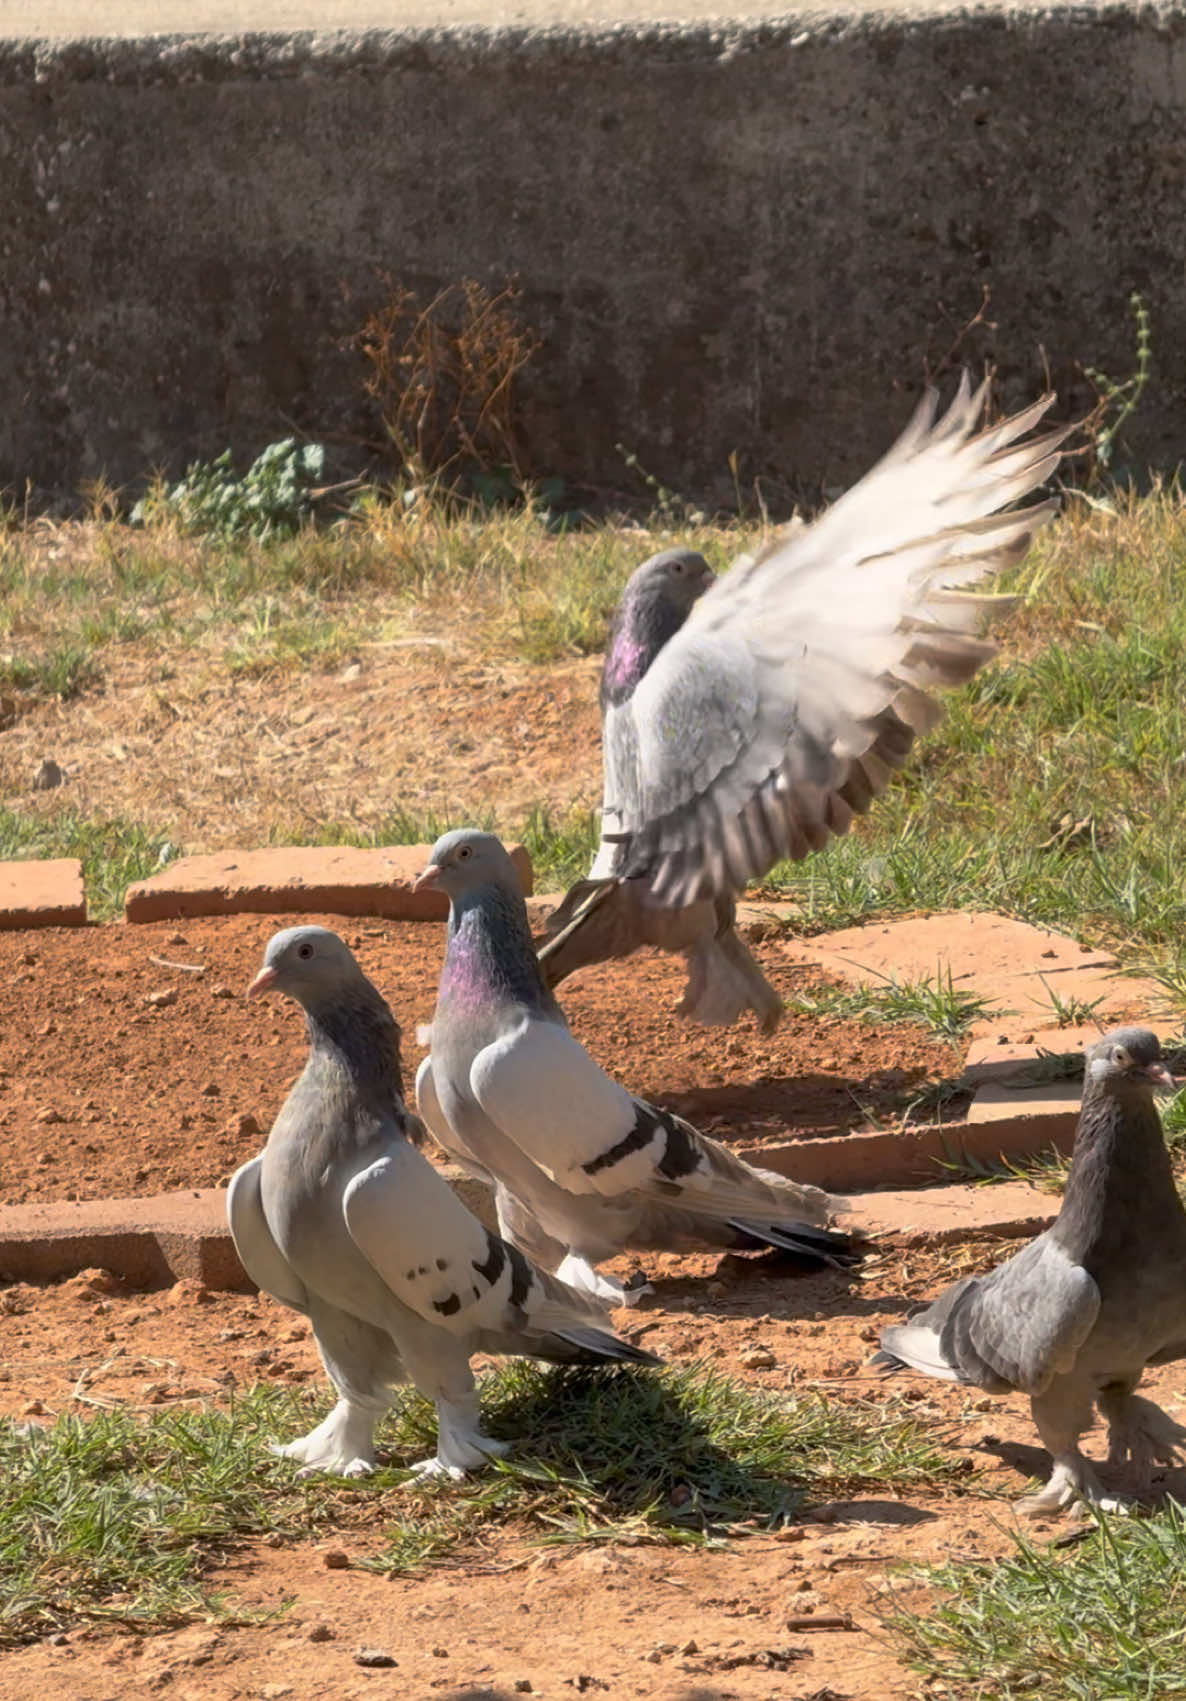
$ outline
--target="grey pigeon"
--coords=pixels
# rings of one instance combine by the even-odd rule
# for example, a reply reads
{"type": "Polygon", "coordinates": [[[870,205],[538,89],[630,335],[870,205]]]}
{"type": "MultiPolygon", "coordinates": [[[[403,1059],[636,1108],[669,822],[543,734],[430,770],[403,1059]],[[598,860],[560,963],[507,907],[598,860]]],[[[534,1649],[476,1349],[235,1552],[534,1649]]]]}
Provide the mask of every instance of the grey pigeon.
{"type": "Polygon", "coordinates": [[[443,888],[451,902],[448,945],[431,1033],[431,1054],[417,1073],[417,1101],[423,1117],[446,1150],[496,1183],[500,1228],[510,1241],[575,1285],[619,1304],[632,1295],[593,1266],[626,1248],[781,1247],[815,1263],[843,1264],[853,1259],[849,1238],[825,1228],[833,1202],[821,1191],[753,1168],[676,1116],[637,1099],[603,1071],[575,1039],[539,971],[517,874],[502,843],[489,833],[462,828],[441,837],[417,886],[443,888]]]}
{"type": "Polygon", "coordinates": [[[1108,1507],[1092,1464],[1078,1448],[1096,1405],[1109,1426],[1109,1464],[1132,1463],[1147,1480],[1155,1463],[1180,1463],[1186,1431],[1151,1402],[1134,1394],[1146,1366],[1186,1357],[1186,1216],[1178,1197],[1152,1094],[1153,1085],[1174,1086],[1155,1035],[1138,1027],[1120,1027],[1087,1048],[1085,1086],[1071,1165],[1060,1214],[1051,1228],[987,1276],[963,1278],[903,1324],[885,1329],[872,1363],[891,1373],[906,1368],[999,1393],[1015,1390],[1028,1394],[1041,1440],[1053,1457],[1053,1472],[1042,1491],[1017,1503],[1028,1515],[1056,1511],[1078,1496],[1108,1507]]]}
{"type": "Polygon", "coordinates": [[[1018,443],[1050,407],[1052,395],[998,424],[978,430],[986,391],[971,392],[966,375],[948,411],[936,418],[937,396],[929,392],[898,442],[869,474],[810,525],[792,524],[716,580],[692,550],[666,551],[643,564],[628,581],[613,623],[601,685],[604,781],[601,844],[588,878],[574,886],[551,917],[540,959],[550,986],[585,964],[625,956],[645,943],[686,954],[690,974],[679,1012],[708,1023],[729,1023],[750,1006],[767,1029],[780,1017],[780,1002],[734,928],[734,897],[782,858],[801,859],[846,831],[905,762],[914,740],[940,718],[931,690],[966,682],[997,650],[975,635],[983,609],[1010,602],[957,589],[1020,561],[1057,502],[1000,512],[1050,478],[1069,427],[1018,443]]]}
{"type": "Polygon", "coordinates": [[[306,925],[275,934],[249,993],[281,991],[303,1005],[311,1054],[280,1112],[262,1154],[237,1170],[229,1187],[227,1210],[235,1245],[250,1277],[271,1296],[308,1317],[339,1403],[309,1435],[276,1450],[311,1469],[361,1475],[374,1466],[374,1428],[390,1405],[393,1386],[408,1379],[437,1406],[438,1453],[415,1468],[420,1474],[459,1477],[507,1448],[482,1433],[470,1357],[474,1351],[521,1354],[559,1362],[658,1362],[608,1331],[603,1306],[533,1267],[519,1250],[483,1228],[411,1142],[422,1130],[402,1100],[398,1025],[342,940],[326,929],[306,925]]]}

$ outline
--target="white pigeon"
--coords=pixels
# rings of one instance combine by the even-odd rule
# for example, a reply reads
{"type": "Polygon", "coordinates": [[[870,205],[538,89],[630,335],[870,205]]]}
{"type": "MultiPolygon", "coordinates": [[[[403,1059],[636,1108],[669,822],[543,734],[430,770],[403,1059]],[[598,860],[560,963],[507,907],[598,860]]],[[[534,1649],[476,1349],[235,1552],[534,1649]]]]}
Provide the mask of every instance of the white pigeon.
{"type": "Polygon", "coordinates": [[[1054,1463],[1043,1490],[1016,1503],[1027,1516],[1055,1512],[1077,1497],[1115,1508],[1079,1445],[1096,1405],[1109,1425],[1109,1463],[1131,1462],[1146,1481],[1156,1463],[1182,1464],[1186,1432],[1155,1404],[1134,1394],[1147,1365],[1186,1359],[1186,1222],[1152,1095],[1154,1086],[1174,1087],[1154,1033],[1123,1026],[1088,1047],[1082,1107],[1061,1211],[1052,1227],[988,1275],[963,1278],[902,1324],[886,1328],[872,1363],[889,1373],[907,1369],[1001,1393],[1015,1389],[1028,1395],[1038,1432],[1054,1463]]]}
{"type": "Polygon", "coordinates": [[[601,844],[587,879],[574,886],[551,917],[540,959],[550,986],[585,964],[628,955],[645,943],[685,954],[690,972],[679,1012],[706,1023],[728,1024],[750,1006],[765,1029],[778,1021],[782,1005],[734,927],[734,897],[782,858],[802,859],[848,829],[905,762],[914,740],[940,718],[932,690],[964,682],[997,653],[976,634],[984,609],[1010,602],[958,589],[1020,561],[1057,502],[1008,509],[1053,475],[1068,427],[1019,443],[1052,404],[1052,395],[998,424],[979,430],[987,386],[972,393],[965,377],[948,411],[936,419],[937,396],[929,392],[900,439],[873,471],[810,524],[792,523],[717,579],[694,550],[668,550],[644,563],[629,580],[614,617],[601,684],[604,781],[601,844]]]}
{"type": "Polygon", "coordinates": [[[247,1272],[262,1290],[309,1318],[339,1403],[312,1433],[276,1450],[312,1469],[357,1476],[374,1468],[374,1429],[390,1405],[393,1387],[408,1379],[437,1406],[438,1453],[415,1468],[419,1474],[459,1477],[507,1448],[482,1432],[470,1357],[475,1351],[520,1354],[558,1362],[659,1362],[610,1333],[602,1306],[532,1266],[519,1250],[483,1228],[411,1142],[422,1130],[403,1102],[397,1026],[388,1007],[337,934],[304,925],[274,935],[249,994],[280,991],[300,1002],[307,1018],[310,1058],[277,1117],[263,1153],[240,1168],[232,1178],[226,1206],[233,1239],[247,1272]]]}
{"type": "Polygon", "coordinates": [[[492,834],[462,828],[442,836],[416,886],[442,888],[451,900],[449,938],[431,1034],[431,1053],[417,1072],[417,1102],[425,1120],[446,1151],[496,1184],[500,1228],[507,1239],[572,1284],[619,1304],[633,1295],[593,1266],[626,1248],[781,1247],[816,1265],[854,1262],[850,1239],[824,1227],[836,1203],[820,1190],[752,1167],[678,1117],[635,1098],[599,1066],[573,1036],[538,967],[518,878],[504,846],[492,834]]]}

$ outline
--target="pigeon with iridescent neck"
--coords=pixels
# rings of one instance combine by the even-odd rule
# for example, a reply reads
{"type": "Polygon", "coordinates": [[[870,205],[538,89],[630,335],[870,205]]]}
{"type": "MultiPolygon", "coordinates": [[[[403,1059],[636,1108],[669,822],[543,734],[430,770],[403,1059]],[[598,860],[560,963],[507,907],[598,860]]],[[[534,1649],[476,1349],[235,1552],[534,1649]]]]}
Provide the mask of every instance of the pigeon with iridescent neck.
{"type": "Polygon", "coordinates": [[[678,1117],[633,1096],[605,1072],[574,1038],[538,967],[519,881],[504,846],[490,833],[463,828],[440,838],[417,885],[444,889],[451,902],[449,936],[431,1037],[431,1053],[417,1072],[417,1105],[444,1149],[495,1179],[500,1228],[509,1241],[572,1284],[619,1303],[633,1297],[618,1281],[596,1270],[597,1263],[626,1249],[783,1248],[810,1265],[843,1265],[855,1259],[849,1238],[826,1228],[833,1202],[822,1191],[752,1167],[678,1117]]]}
{"type": "Polygon", "coordinates": [[[263,1153],[236,1171],[228,1191],[228,1218],[236,1248],[249,1275],[265,1292],[308,1317],[339,1403],[309,1435],[276,1449],[311,1470],[360,1475],[375,1465],[374,1430],[391,1403],[393,1386],[408,1379],[437,1406],[438,1453],[416,1468],[419,1474],[459,1477],[507,1448],[482,1433],[470,1357],[476,1351],[526,1355],[563,1363],[658,1362],[610,1332],[603,1305],[532,1266],[522,1252],[479,1224],[412,1142],[421,1129],[402,1101],[398,1028],[387,1005],[337,934],[305,925],[275,935],[249,993],[279,991],[296,1000],[305,1011],[310,1044],[308,1063],[279,1113],[263,1153]]]}
{"type": "Polygon", "coordinates": [[[591,870],[551,915],[540,961],[552,987],[580,966],[627,955],[647,943],[687,956],[689,978],[678,1012],[706,1023],[727,1024],[752,1007],[764,1029],[776,1024],[782,1005],[733,926],[736,896],[781,859],[802,859],[848,829],[905,763],[915,738],[940,718],[932,690],[966,682],[997,650],[976,635],[983,611],[1011,599],[975,596],[962,588],[1021,560],[1056,502],[1010,507],[1053,475],[1066,428],[1021,441],[1052,404],[1050,396],[1000,423],[979,430],[987,388],[972,394],[965,378],[948,412],[936,418],[937,397],[928,393],[900,440],[863,480],[810,524],[792,523],[717,579],[692,550],[666,551],[643,564],[629,580],[613,623],[601,685],[604,781],[601,844],[591,870]]]}
{"type": "Polygon", "coordinates": [[[1186,1221],[1152,1095],[1155,1086],[1174,1087],[1157,1038],[1148,1030],[1123,1026],[1088,1047],[1082,1107],[1060,1215],[1050,1229],[988,1275],[964,1277],[904,1323],[885,1329],[872,1363],[889,1373],[907,1369],[1000,1393],[1016,1390],[1027,1394],[1041,1440],[1053,1457],[1053,1471],[1044,1489],[1017,1504],[1029,1516],[1055,1512],[1077,1498],[1113,1506],[1079,1445],[1096,1405],[1109,1426],[1109,1464],[1131,1464],[1146,1485],[1155,1465],[1183,1463],[1186,1430],[1153,1403],[1134,1394],[1147,1366],[1186,1358],[1186,1221]]]}

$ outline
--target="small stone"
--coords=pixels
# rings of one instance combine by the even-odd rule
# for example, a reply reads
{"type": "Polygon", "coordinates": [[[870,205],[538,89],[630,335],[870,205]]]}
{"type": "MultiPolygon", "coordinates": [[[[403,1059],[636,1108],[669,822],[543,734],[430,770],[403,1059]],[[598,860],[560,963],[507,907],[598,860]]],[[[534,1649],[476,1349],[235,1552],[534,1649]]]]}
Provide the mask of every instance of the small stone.
{"type": "Polygon", "coordinates": [[[516,1693],[528,1694],[533,1693],[533,1686],[530,1680],[525,1678],[514,1680],[513,1689],[516,1693]]]}
{"type": "Polygon", "coordinates": [[[311,1625],[306,1632],[307,1640],[314,1643],[324,1643],[336,1639],[336,1632],[331,1626],[323,1622],[318,1622],[311,1625]]]}
{"type": "Polygon", "coordinates": [[[40,1124],[50,1125],[64,1123],[65,1117],[53,1107],[45,1107],[36,1112],[35,1121],[40,1124]]]}
{"type": "Polygon", "coordinates": [[[44,758],[34,773],[31,787],[36,791],[47,791],[62,786],[65,776],[60,766],[51,758],[44,758]]]}
{"type": "Polygon", "coordinates": [[[280,1698],[293,1694],[293,1685],[280,1682],[271,1682],[264,1685],[260,1690],[260,1694],[264,1701],[280,1701],[280,1698]]]}
{"type": "Polygon", "coordinates": [[[182,932],[176,931],[167,936],[165,942],[170,945],[186,945],[188,942],[187,938],[182,932]]]}
{"type": "Polygon", "coordinates": [[[220,999],[229,999],[235,996],[234,989],[224,983],[216,983],[211,990],[211,996],[220,999]]]}
{"type": "Polygon", "coordinates": [[[169,987],[149,992],[145,997],[144,1002],[150,1006],[156,1008],[167,1007],[176,1004],[178,996],[176,988],[169,987]]]}
{"type": "Polygon", "coordinates": [[[201,1087],[200,1092],[200,1096],[211,1098],[221,1096],[221,1089],[217,1083],[213,1082],[208,1082],[201,1087]]]}
{"type": "Polygon", "coordinates": [[[694,1639],[690,1639],[679,1647],[679,1651],[681,1655],[690,1656],[699,1652],[698,1645],[694,1639]]]}
{"type": "Polygon", "coordinates": [[[431,1650],[432,1656],[438,1658],[448,1658],[448,1649],[440,1645],[434,1645],[431,1650]]]}
{"type": "Polygon", "coordinates": [[[242,1113],[232,1118],[228,1123],[224,1131],[228,1135],[239,1137],[255,1136],[261,1134],[261,1127],[255,1116],[250,1113],[242,1113]]]}
{"type": "Polygon", "coordinates": [[[804,1529],[800,1526],[784,1526],[775,1532],[773,1539],[777,1542],[784,1543],[798,1542],[804,1540],[804,1529]]]}
{"type": "Polygon", "coordinates": [[[49,1645],[57,1647],[67,1645],[69,1639],[67,1633],[60,1631],[56,1631],[47,1636],[46,1640],[49,1645]]]}
{"type": "Polygon", "coordinates": [[[384,1650],[372,1648],[360,1648],[353,1654],[354,1662],[359,1666],[369,1668],[391,1668],[397,1666],[398,1662],[395,1658],[384,1650]]]}
{"type": "Polygon", "coordinates": [[[740,1362],[743,1368],[750,1370],[775,1368],[777,1363],[775,1356],[769,1349],[760,1347],[751,1350],[742,1355],[740,1362]]]}
{"type": "Polygon", "coordinates": [[[327,1549],[322,1556],[322,1561],[325,1568],[332,1570],[349,1569],[350,1562],[348,1554],[344,1551],[339,1549],[327,1549]]]}
{"type": "Polygon", "coordinates": [[[43,1402],[38,1398],[34,1398],[25,1405],[22,1409],[21,1416],[36,1416],[45,1415],[46,1408],[43,1402]]]}

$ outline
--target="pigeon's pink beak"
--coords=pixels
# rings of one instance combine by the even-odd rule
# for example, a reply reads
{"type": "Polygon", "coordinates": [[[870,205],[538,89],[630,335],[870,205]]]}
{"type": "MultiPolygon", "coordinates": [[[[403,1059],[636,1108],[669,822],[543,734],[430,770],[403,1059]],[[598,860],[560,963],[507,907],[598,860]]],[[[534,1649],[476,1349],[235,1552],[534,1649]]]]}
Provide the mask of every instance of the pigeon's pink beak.
{"type": "Polygon", "coordinates": [[[277,973],[274,968],[265,966],[258,973],[247,989],[246,997],[255,997],[266,993],[273,987],[277,979],[277,973]]]}
{"type": "Polygon", "coordinates": [[[441,871],[438,865],[429,864],[414,882],[413,891],[418,892],[426,890],[434,890],[438,888],[441,871]]]}
{"type": "Polygon", "coordinates": [[[1161,1086],[1171,1091],[1177,1091],[1177,1083],[1172,1073],[1164,1063],[1156,1062],[1148,1065],[1141,1071],[1153,1084],[1161,1086]]]}

